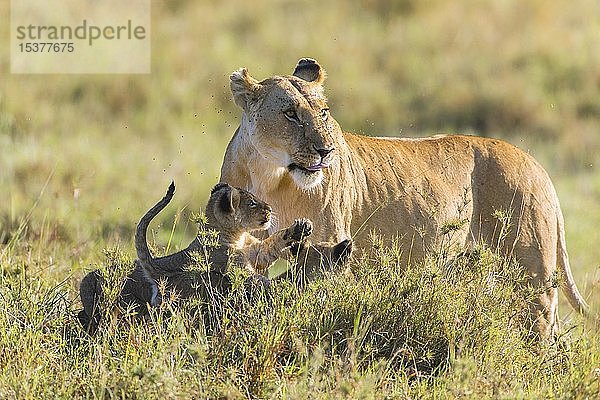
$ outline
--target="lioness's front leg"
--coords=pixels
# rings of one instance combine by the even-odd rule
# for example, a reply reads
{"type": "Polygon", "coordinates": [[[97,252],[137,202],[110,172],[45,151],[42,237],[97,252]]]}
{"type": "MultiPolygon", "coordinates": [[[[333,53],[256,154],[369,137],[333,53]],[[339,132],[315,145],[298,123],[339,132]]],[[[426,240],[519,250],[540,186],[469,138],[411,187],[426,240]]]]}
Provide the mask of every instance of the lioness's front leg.
{"type": "Polygon", "coordinates": [[[301,241],[308,237],[312,232],[313,228],[312,223],[309,219],[303,218],[297,220],[289,227],[273,234],[263,241],[250,245],[248,249],[248,258],[253,267],[259,272],[263,272],[273,264],[281,255],[283,249],[301,241]]]}

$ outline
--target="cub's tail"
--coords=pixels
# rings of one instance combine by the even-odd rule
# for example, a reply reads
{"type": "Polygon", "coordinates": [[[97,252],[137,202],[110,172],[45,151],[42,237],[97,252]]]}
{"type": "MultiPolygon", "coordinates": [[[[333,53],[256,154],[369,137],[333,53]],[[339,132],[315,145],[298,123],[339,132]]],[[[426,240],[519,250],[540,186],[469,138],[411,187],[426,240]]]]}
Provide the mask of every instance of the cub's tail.
{"type": "Polygon", "coordinates": [[[175,190],[175,183],[172,181],[164,197],[149,210],[146,213],[139,222],[136,229],[135,238],[135,246],[137,254],[137,257],[142,267],[147,268],[151,267],[152,265],[153,258],[147,243],[147,230],[150,223],[155,216],[166,207],[173,197],[175,190]]]}

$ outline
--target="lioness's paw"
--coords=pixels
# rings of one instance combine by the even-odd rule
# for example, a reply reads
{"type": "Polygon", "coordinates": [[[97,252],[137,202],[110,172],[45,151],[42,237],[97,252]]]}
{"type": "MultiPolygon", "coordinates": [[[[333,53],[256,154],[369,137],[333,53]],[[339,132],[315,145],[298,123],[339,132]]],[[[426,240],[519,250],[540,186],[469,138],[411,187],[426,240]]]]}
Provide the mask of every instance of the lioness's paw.
{"type": "Polygon", "coordinates": [[[293,241],[300,241],[306,238],[312,234],[313,229],[312,222],[306,218],[296,219],[292,226],[288,229],[289,237],[285,238],[293,241]]]}

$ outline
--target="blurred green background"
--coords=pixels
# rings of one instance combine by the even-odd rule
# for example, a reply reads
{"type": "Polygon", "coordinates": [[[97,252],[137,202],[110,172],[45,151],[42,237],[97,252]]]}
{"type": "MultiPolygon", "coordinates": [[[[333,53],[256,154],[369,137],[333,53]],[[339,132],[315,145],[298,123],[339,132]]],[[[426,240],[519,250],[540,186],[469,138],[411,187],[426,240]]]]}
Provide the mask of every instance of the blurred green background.
{"type": "MultiPolygon", "coordinates": [[[[258,79],[292,72],[299,57],[315,57],[328,72],[327,90],[332,114],[345,130],[375,135],[422,136],[438,133],[466,133],[503,138],[532,153],[546,167],[556,184],[566,219],[568,245],[576,279],[588,297],[600,278],[600,4],[595,0],[564,1],[516,0],[443,1],[381,0],[313,2],[297,1],[170,1],[152,1],[152,74],[146,75],[10,75],[8,44],[0,54],[0,252],[4,269],[20,269],[54,282],[72,276],[73,286],[90,264],[103,260],[101,249],[117,245],[132,250],[132,236],[137,220],[164,192],[171,178],[177,182],[177,193],[172,206],[157,218],[162,227],[156,242],[165,246],[175,213],[181,211],[173,247],[188,244],[196,229],[186,216],[204,206],[210,187],[217,182],[221,160],[227,143],[238,124],[240,112],[230,99],[228,75],[243,65],[258,79]]],[[[0,3],[0,21],[9,21],[9,1],[0,3]]],[[[0,38],[9,44],[9,23],[0,24],[0,38]]]]}

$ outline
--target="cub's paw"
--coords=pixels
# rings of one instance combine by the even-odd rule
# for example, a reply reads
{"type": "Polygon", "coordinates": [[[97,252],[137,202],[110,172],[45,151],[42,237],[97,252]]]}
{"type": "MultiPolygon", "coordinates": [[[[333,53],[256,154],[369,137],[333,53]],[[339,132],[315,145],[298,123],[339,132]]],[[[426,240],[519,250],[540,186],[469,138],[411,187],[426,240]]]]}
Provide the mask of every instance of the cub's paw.
{"type": "Polygon", "coordinates": [[[285,240],[300,241],[306,238],[312,234],[313,228],[312,223],[309,219],[305,218],[301,218],[296,220],[288,230],[285,240]]]}

